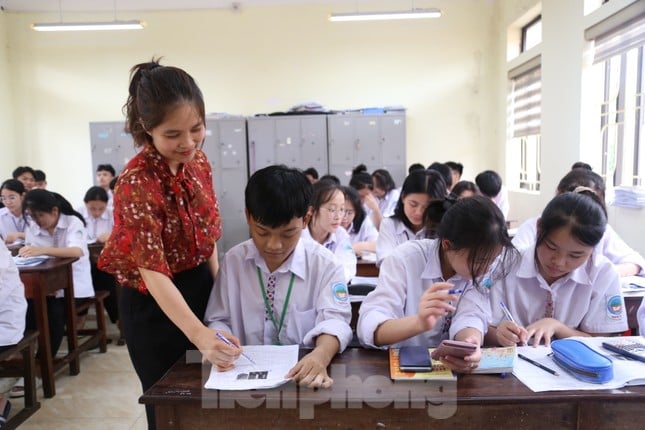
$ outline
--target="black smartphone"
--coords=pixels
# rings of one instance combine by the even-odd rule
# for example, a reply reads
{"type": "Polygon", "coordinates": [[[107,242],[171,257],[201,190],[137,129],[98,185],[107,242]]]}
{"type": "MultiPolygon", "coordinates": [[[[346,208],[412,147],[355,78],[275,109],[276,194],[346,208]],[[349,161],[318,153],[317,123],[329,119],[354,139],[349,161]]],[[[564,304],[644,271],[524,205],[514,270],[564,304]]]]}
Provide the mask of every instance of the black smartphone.
{"type": "Polygon", "coordinates": [[[432,370],[432,366],[428,347],[422,346],[404,346],[399,349],[399,367],[401,371],[427,372],[432,370]]]}

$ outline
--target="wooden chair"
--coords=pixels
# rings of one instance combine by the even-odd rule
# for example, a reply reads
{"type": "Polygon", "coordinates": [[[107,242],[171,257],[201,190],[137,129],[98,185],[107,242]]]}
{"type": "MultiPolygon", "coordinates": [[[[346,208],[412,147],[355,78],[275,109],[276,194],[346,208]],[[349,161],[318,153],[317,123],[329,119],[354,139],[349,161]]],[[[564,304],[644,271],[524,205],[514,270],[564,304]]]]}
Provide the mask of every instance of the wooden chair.
{"type": "Polygon", "coordinates": [[[96,315],[96,328],[85,328],[77,330],[77,335],[91,336],[80,345],[79,344],[79,349],[84,351],[92,348],[98,340],[100,353],[104,353],[107,352],[107,339],[105,313],[104,300],[108,297],[110,293],[104,290],[97,290],[94,297],[87,298],[81,303],[76,305],[76,314],[78,315],[94,306],[96,315]]]}
{"type": "Polygon", "coordinates": [[[8,420],[2,430],[10,430],[15,429],[32,415],[40,408],[40,404],[37,400],[36,377],[36,364],[35,357],[39,331],[28,331],[20,342],[13,347],[1,353],[0,354],[0,377],[14,377],[19,376],[24,378],[25,395],[24,400],[24,408],[8,420]],[[7,360],[16,353],[21,353],[22,359],[18,360],[7,360]]]}

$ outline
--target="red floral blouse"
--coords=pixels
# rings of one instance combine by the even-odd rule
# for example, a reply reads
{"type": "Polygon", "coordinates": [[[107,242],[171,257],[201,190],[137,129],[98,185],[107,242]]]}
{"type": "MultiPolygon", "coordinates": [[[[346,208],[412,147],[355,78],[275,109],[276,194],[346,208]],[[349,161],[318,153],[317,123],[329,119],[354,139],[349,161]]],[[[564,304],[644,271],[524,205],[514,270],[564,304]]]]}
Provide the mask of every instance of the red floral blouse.
{"type": "Polygon", "coordinates": [[[138,271],[139,267],[162,273],[172,278],[173,274],[195,267],[208,260],[214,251],[215,243],[221,236],[221,223],[217,201],[213,188],[211,167],[204,153],[198,150],[193,160],[179,167],[177,174],[173,176],[165,159],[150,145],[146,145],[129,163],[119,176],[114,195],[114,228],[101,253],[98,263],[99,268],[114,275],[121,285],[138,289],[142,294],[148,291],[138,271]]]}

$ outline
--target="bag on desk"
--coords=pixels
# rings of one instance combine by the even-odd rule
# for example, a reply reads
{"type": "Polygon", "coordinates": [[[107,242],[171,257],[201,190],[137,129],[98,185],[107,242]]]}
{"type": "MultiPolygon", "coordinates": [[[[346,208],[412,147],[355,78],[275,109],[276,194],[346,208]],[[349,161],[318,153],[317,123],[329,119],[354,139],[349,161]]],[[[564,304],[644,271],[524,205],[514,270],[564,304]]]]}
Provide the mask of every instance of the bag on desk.
{"type": "Polygon", "coordinates": [[[586,382],[595,383],[604,383],[610,381],[613,377],[613,362],[606,356],[594,350],[582,342],[574,339],[560,339],[552,342],[551,347],[553,354],[553,359],[558,365],[578,379],[586,382]]]}

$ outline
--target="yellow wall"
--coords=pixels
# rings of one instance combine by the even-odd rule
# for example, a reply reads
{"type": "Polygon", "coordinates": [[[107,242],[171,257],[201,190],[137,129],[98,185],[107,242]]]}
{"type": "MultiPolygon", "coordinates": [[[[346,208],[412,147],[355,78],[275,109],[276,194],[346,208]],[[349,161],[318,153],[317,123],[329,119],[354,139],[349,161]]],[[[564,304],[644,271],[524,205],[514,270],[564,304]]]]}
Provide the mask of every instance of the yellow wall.
{"type": "Polygon", "coordinates": [[[14,139],[13,115],[14,109],[12,101],[12,92],[11,77],[9,68],[8,31],[8,17],[0,12],[0,131],[0,146],[2,149],[0,159],[0,172],[4,172],[1,181],[7,178],[11,177],[11,173],[17,164],[16,150],[18,146],[14,139]]]}
{"type": "MultiPolygon", "coordinates": [[[[408,162],[428,163],[456,159],[466,164],[466,176],[472,177],[483,168],[502,166],[495,147],[499,142],[499,130],[493,126],[496,113],[490,108],[499,92],[491,84],[497,52],[493,44],[495,9],[492,2],[472,0],[432,2],[444,11],[440,20],[355,23],[331,23],[325,18],[330,11],[347,11],[347,5],[327,5],[244,7],[240,13],[224,10],[120,14],[119,19],[142,18],[149,26],[140,32],[38,33],[28,29],[32,21],[56,21],[57,16],[8,14],[12,81],[19,96],[14,102],[17,140],[31,143],[19,149],[19,161],[46,170],[50,186],[78,202],[92,178],[88,122],[121,119],[121,107],[127,96],[128,69],[134,64],[161,55],[164,63],[183,67],[195,77],[205,94],[207,111],[250,115],[254,113],[280,111],[305,101],[316,101],[332,109],[399,104],[408,108],[408,162]]],[[[86,16],[74,16],[66,20],[92,19],[86,16]]],[[[385,9],[393,2],[381,2],[385,9]]]]}

